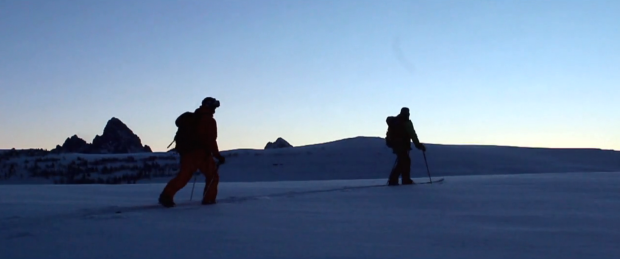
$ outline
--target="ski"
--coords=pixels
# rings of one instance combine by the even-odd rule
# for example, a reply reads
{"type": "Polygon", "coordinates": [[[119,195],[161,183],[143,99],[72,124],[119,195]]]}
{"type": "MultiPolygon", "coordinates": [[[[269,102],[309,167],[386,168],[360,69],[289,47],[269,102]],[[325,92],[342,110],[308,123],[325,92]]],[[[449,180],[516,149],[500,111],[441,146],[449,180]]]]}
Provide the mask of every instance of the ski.
{"type": "MultiPolygon", "coordinates": [[[[444,178],[440,178],[436,180],[434,180],[423,182],[415,182],[414,184],[410,184],[414,186],[420,184],[428,184],[439,183],[443,183],[445,179],[444,178]]],[[[404,184],[395,185],[391,185],[387,184],[384,186],[400,186],[404,184]]],[[[406,183],[405,185],[407,185],[406,183]]]]}
{"type": "Polygon", "coordinates": [[[419,184],[426,184],[439,183],[443,183],[444,179],[445,178],[439,178],[441,179],[424,182],[418,183],[419,184]]]}

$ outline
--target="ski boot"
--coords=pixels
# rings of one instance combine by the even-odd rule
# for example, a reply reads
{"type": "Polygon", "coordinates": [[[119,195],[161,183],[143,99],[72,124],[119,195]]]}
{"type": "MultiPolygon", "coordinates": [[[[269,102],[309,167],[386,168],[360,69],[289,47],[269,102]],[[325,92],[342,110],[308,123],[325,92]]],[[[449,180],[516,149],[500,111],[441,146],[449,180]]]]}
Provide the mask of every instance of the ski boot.
{"type": "Polygon", "coordinates": [[[159,200],[158,200],[161,205],[168,208],[173,207],[176,205],[173,200],[172,198],[164,196],[163,193],[162,193],[159,198],[159,200]]]}
{"type": "Polygon", "coordinates": [[[416,183],[412,180],[410,179],[409,179],[402,179],[402,185],[411,185],[416,183]]]}
{"type": "Polygon", "coordinates": [[[398,180],[388,180],[387,185],[390,186],[398,186],[399,184],[398,180]]]}
{"type": "Polygon", "coordinates": [[[216,204],[216,201],[214,200],[209,200],[203,199],[201,203],[203,205],[207,205],[216,204]]]}

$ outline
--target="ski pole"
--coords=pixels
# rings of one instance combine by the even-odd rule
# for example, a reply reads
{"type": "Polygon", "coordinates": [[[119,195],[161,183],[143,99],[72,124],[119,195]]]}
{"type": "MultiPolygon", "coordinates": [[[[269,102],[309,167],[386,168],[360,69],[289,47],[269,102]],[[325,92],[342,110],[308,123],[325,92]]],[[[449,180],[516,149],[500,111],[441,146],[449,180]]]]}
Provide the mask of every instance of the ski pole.
{"type": "Polygon", "coordinates": [[[429,178],[429,182],[432,184],[431,176],[430,173],[427,160],[425,153],[425,151],[423,151],[423,154],[426,166],[427,172],[429,178]]]}
{"type": "MultiPolygon", "coordinates": [[[[194,191],[197,175],[198,174],[194,174],[194,181],[192,187],[192,189],[190,197],[190,201],[192,201],[194,191]]],[[[221,163],[219,161],[216,165],[216,170],[218,170],[221,163]]]]}
{"type": "Polygon", "coordinates": [[[194,190],[195,185],[197,176],[198,175],[194,174],[194,181],[192,187],[192,189],[190,197],[190,201],[192,201],[194,190]]]}

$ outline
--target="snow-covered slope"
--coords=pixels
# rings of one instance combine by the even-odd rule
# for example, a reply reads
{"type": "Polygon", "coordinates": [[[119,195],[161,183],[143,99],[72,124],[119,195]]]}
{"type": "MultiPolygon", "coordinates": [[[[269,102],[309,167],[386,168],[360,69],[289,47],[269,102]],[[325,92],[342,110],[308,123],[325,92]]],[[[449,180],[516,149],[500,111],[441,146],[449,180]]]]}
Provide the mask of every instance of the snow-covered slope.
{"type": "MultiPolygon", "coordinates": [[[[246,151],[233,151],[226,165],[221,168],[222,180],[229,181],[323,180],[334,179],[365,179],[386,177],[394,164],[395,157],[380,138],[358,137],[326,143],[292,148],[284,150],[246,151]]],[[[428,144],[426,153],[429,169],[433,175],[443,176],[452,175],[493,174],[499,172],[504,174],[562,172],[579,172],[620,171],[620,152],[591,149],[556,149],[463,145],[436,145],[428,144]]],[[[427,174],[423,153],[414,149],[410,155],[412,162],[412,173],[416,176],[423,176],[427,174]]]]}
{"type": "MultiPolygon", "coordinates": [[[[200,177],[195,186],[192,203],[188,203],[193,185],[191,181],[176,197],[178,208],[165,209],[156,204],[156,200],[170,174],[175,173],[178,156],[168,153],[117,155],[58,154],[41,156],[39,151],[28,152],[23,156],[2,158],[3,166],[15,164],[13,171],[46,174],[72,175],[76,177],[97,176],[116,177],[148,172],[149,178],[138,179],[140,184],[118,185],[3,185],[0,190],[0,258],[149,258],[478,258],[619,258],[620,227],[619,152],[589,149],[537,149],[508,147],[428,145],[427,156],[432,176],[447,178],[443,184],[386,187],[385,182],[394,158],[381,139],[360,137],[314,145],[283,149],[226,151],[227,162],[221,169],[218,204],[211,206],[198,206],[204,179],[200,177]]],[[[414,181],[427,181],[422,153],[414,150],[412,154],[414,181]]],[[[32,180],[27,174],[21,181],[32,180]]]]}
{"type": "MultiPolygon", "coordinates": [[[[326,143],[280,149],[255,150],[243,149],[222,152],[227,158],[227,163],[221,167],[221,180],[226,182],[233,181],[321,180],[336,179],[366,179],[387,177],[395,161],[395,157],[385,145],[383,139],[375,137],[355,137],[326,143]]],[[[620,152],[616,151],[592,149],[555,149],[465,145],[438,145],[428,144],[426,154],[431,173],[438,176],[491,174],[499,172],[507,174],[559,172],[591,172],[620,171],[620,152]]],[[[36,182],[59,183],[135,183],[163,182],[168,180],[178,171],[178,156],[174,153],[158,153],[114,154],[103,155],[97,154],[49,154],[44,156],[14,157],[0,161],[0,183],[29,183],[34,175],[36,182]]],[[[423,176],[427,174],[422,152],[414,149],[410,155],[412,159],[412,171],[414,176],[423,176]]]]}
{"type": "MultiPolygon", "coordinates": [[[[150,259],[169,258],[439,258],[447,259],[510,258],[620,258],[620,224],[620,179],[618,173],[564,173],[558,174],[471,176],[451,176],[442,184],[389,187],[369,187],[385,183],[384,179],[292,182],[224,183],[220,185],[219,203],[213,206],[187,205],[167,210],[157,206],[135,209],[155,202],[163,184],[119,185],[8,185],[0,188],[0,258],[48,258],[69,259],[146,258],[150,259]],[[127,206],[134,211],[115,206],[127,206]]],[[[176,196],[179,203],[185,203],[190,198],[191,184],[176,196]]],[[[199,182],[196,186],[196,196],[204,186],[199,182]]]]}

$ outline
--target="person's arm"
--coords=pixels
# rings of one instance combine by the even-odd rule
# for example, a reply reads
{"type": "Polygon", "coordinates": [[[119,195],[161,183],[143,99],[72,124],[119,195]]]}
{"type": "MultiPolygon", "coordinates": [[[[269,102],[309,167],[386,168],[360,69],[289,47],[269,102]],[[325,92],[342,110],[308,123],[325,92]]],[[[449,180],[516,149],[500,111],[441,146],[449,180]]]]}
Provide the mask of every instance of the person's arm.
{"type": "Polygon", "coordinates": [[[416,133],[412,123],[409,119],[406,123],[406,129],[408,133],[409,136],[413,142],[416,148],[417,148],[420,150],[425,151],[426,149],[424,145],[420,142],[418,137],[416,133]]]}
{"type": "Polygon", "coordinates": [[[407,120],[409,121],[406,121],[406,129],[408,133],[409,136],[415,145],[419,144],[420,142],[414,128],[412,123],[411,120],[407,120]]]}
{"type": "Polygon", "coordinates": [[[212,153],[218,160],[222,160],[222,157],[220,153],[217,141],[217,124],[214,118],[209,118],[207,132],[208,132],[207,143],[208,146],[212,153]]]}

